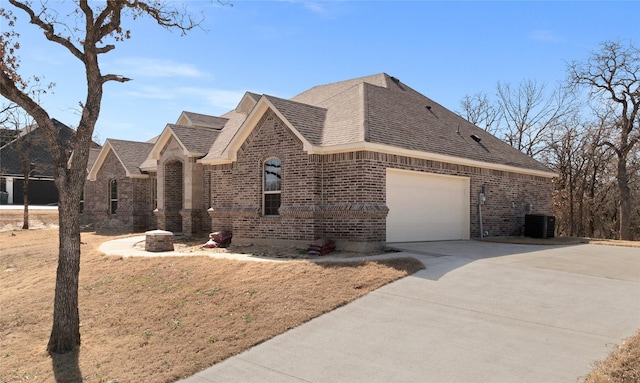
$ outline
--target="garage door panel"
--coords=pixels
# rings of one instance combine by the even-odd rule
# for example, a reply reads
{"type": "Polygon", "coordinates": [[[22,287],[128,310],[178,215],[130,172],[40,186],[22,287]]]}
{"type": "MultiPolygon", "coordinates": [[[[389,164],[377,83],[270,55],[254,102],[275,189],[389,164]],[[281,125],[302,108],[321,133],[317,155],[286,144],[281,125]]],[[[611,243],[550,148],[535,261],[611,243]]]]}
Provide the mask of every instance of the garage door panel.
{"type": "Polygon", "coordinates": [[[402,171],[387,168],[387,205],[390,209],[387,219],[387,242],[439,240],[469,239],[469,179],[465,177],[452,177],[426,173],[402,171]]]}

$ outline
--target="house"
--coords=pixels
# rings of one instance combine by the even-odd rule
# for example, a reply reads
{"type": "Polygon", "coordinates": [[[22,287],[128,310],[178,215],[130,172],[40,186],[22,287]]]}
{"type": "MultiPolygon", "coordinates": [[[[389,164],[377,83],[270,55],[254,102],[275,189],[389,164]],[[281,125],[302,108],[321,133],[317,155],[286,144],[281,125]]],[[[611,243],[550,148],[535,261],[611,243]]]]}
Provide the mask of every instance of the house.
{"type": "Polygon", "coordinates": [[[155,199],[150,197],[152,193],[152,189],[156,184],[154,176],[143,172],[139,169],[139,165],[144,161],[153,147],[153,143],[125,141],[126,140],[107,139],[100,151],[91,149],[88,164],[88,180],[86,181],[81,206],[81,224],[87,225],[92,224],[97,229],[123,229],[133,231],[146,229],[155,225],[155,220],[153,214],[155,199]]]}
{"type": "Polygon", "coordinates": [[[550,214],[553,171],[414,90],[394,77],[382,73],[375,75],[314,87],[290,99],[246,92],[235,109],[217,117],[183,111],[175,124],[169,124],[152,143],[126,144],[140,146],[137,155],[125,158],[112,140],[108,140],[89,172],[85,195],[85,211],[95,215],[94,223],[126,221],[135,215],[155,214],[156,224],[145,227],[164,229],[190,236],[202,232],[232,230],[235,241],[307,243],[322,236],[334,239],[341,248],[362,251],[377,249],[387,242],[468,239],[483,235],[504,236],[521,230],[526,213],[550,214]],[[140,185],[124,189],[124,182],[140,185]],[[115,201],[118,207],[114,210],[108,206],[115,201]],[[145,202],[137,201],[144,194],[145,202]]]}
{"type": "MultiPolygon", "coordinates": [[[[0,146],[0,191],[4,192],[7,204],[24,204],[23,190],[24,180],[23,161],[28,164],[30,173],[29,179],[28,202],[33,205],[55,205],[58,201],[58,191],[54,183],[54,171],[51,153],[47,144],[45,133],[43,129],[39,129],[37,125],[33,125],[18,131],[7,129],[2,129],[2,146],[0,146]]],[[[54,126],[63,144],[70,152],[75,138],[75,131],[62,123],[54,119],[54,126]]],[[[93,148],[100,148],[94,142],[93,148]]]]}

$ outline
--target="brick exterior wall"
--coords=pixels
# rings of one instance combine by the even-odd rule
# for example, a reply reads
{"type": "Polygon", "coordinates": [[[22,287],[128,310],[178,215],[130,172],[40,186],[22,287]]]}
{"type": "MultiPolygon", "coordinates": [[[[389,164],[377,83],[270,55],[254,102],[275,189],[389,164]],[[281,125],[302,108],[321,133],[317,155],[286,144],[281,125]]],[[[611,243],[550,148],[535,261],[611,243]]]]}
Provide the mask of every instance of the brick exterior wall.
{"type": "Polygon", "coordinates": [[[267,111],[237,152],[237,161],[231,164],[202,166],[184,154],[180,145],[172,138],[163,149],[158,164],[158,208],[153,216],[152,184],[156,179],[153,173],[149,179],[128,179],[113,153],[109,154],[98,174],[97,181],[86,181],[83,222],[94,222],[97,228],[112,228],[140,230],[157,228],[190,235],[194,233],[228,230],[233,232],[234,241],[283,240],[309,242],[322,236],[336,240],[339,247],[365,251],[377,248],[386,241],[386,169],[391,168],[470,178],[470,236],[477,239],[480,235],[477,199],[483,184],[487,186],[487,200],[483,207],[483,229],[490,236],[521,234],[525,214],[551,214],[552,179],[374,152],[361,151],[322,155],[310,155],[303,151],[302,143],[273,112],[267,111]],[[281,205],[278,216],[264,216],[262,212],[263,163],[272,156],[281,159],[281,205]],[[109,214],[108,182],[112,179],[118,179],[119,205],[117,214],[109,214]],[[187,182],[199,183],[189,188],[187,182]]]}
{"type": "Polygon", "coordinates": [[[323,155],[308,155],[302,149],[302,143],[270,110],[263,117],[238,151],[236,163],[224,165],[207,166],[204,172],[211,175],[208,181],[210,206],[211,230],[232,230],[235,239],[292,240],[307,241],[326,236],[352,248],[364,250],[381,245],[386,240],[386,169],[391,168],[465,177],[470,177],[470,237],[480,237],[477,200],[482,184],[487,186],[487,200],[483,208],[483,229],[491,236],[503,236],[521,233],[525,213],[551,214],[551,179],[539,177],[374,152],[363,151],[323,155]],[[262,215],[262,163],[271,156],[280,158],[282,165],[282,198],[279,217],[266,217],[262,215]]]}
{"type": "Polygon", "coordinates": [[[164,187],[164,205],[162,210],[163,225],[160,229],[175,232],[183,232],[183,218],[180,212],[183,206],[183,201],[184,189],[183,184],[184,176],[184,164],[177,160],[164,163],[164,177],[163,181],[164,187]]]}
{"type": "Polygon", "coordinates": [[[244,238],[263,239],[281,239],[307,241],[312,240],[321,234],[319,222],[314,216],[314,210],[320,203],[319,182],[319,164],[311,162],[308,155],[302,151],[302,144],[272,112],[267,112],[247,139],[238,152],[237,161],[230,165],[208,166],[206,170],[211,173],[211,208],[209,212],[211,219],[211,230],[233,230],[234,239],[244,238]],[[278,157],[282,164],[282,197],[280,215],[266,217],[262,215],[262,206],[263,162],[272,157],[278,157]]]}
{"type": "Polygon", "coordinates": [[[128,178],[124,169],[113,152],[109,152],[96,177],[96,181],[86,181],[84,192],[84,206],[81,221],[81,225],[93,225],[95,229],[114,229],[132,231],[140,231],[147,230],[153,223],[151,204],[151,184],[149,179],[133,178],[128,178]],[[115,214],[111,214],[109,208],[110,204],[109,185],[111,180],[117,180],[118,200],[118,206],[115,214]]]}

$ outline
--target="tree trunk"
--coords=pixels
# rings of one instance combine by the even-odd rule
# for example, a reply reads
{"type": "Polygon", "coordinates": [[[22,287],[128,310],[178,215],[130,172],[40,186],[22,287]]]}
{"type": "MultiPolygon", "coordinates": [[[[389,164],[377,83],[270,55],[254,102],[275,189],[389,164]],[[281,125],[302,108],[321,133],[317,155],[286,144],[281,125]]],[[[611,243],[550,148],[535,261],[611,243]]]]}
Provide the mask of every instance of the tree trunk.
{"type": "Polygon", "coordinates": [[[60,199],[59,204],[59,254],[54,301],[53,325],[47,349],[51,353],[64,353],[77,350],[80,345],[80,324],[78,304],[78,293],[80,262],[80,240],[79,217],[79,193],[74,193],[78,183],[71,187],[74,182],[70,182],[69,188],[59,188],[60,199]],[[77,198],[73,195],[78,194],[77,198]],[[77,199],[77,203],[73,203],[77,199]]]}
{"type": "Polygon", "coordinates": [[[29,181],[29,175],[30,174],[26,173],[24,178],[23,189],[23,224],[22,229],[25,230],[29,229],[29,203],[28,199],[29,181]]]}
{"type": "Polygon", "coordinates": [[[575,226],[575,222],[574,193],[574,186],[572,162],[569,161],[569,192],[569,236],[572,237],[574,236],[575,226]]]}
{"type": "Polygon", "coordinates": [[[626,158],[618,158],[617,180],[620,196],[619,225],[619,240],[631,240],[631,209],[629,201],[630,201],[630,189],[628,184],[627,167],[627,163],[626,158]]]}

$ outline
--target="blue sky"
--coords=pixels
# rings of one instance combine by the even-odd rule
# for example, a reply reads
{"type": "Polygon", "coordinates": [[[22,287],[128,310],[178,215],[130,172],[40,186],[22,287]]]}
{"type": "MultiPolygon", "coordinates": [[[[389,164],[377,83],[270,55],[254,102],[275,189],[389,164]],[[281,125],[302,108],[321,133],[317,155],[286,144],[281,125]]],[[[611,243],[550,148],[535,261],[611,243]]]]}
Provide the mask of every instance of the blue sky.
{"type": "MultiPolygon", "coordinates": [[[[233,1],[232,7],[202,0],[185,2],[190,9],[205,16],[202,26],[182,38],[178,32],[168,32],[146,19],[124,24],[132,33],[132,38],[101,58],[102,73],[115,73],[134,79],[127,83],[108,83],[105,88],[101,114],[95,131],[100,141],[110,138],[144,141],[160,133],[167,123],[174,123],[183,110],[207,114],[219,115],[235,107],[245,90],[289,98],[313,86],[382,72],[386,72],[451,110],[459,110],[459,102],[465,95],[480,92],[494,94],[497,81],[516,84],[529,78],[551,86],[564,79],[567,62],[583,60],[605,40],[630,40],[637,46],[640,42],[640,1],[537,1],[465,1],[233,1]]],[[[44,96],[41,102],[52,116],[71,126],[78,126],[78,103],[86,97],[82,65],[65,50],[47,41],[35,27],[22,22],[17,25],[21,36],[22,74],[35,74],[56,83],[54,94],[44,96]]],[[[15,9],[15,14],[24,20],[24,15],[15,9]]]]}

